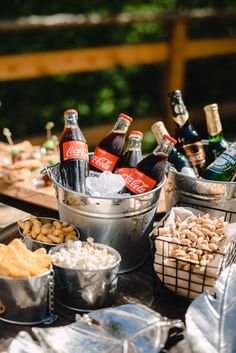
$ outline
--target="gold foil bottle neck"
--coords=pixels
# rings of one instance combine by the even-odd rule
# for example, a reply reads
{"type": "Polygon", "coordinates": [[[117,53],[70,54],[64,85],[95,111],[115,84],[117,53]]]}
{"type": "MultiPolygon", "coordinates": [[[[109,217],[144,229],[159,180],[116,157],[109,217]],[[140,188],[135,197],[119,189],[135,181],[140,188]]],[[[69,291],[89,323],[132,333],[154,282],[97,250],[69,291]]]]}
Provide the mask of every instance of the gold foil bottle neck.
{"type": "Polygon", "coordinates": [[[216,103],[212,103],[214,104],[211,104],[204,106],[204,109],[207,126],[207,130],[209,135],[211,136],[215,136],[219,134],[222,130],[222,127],[218,109],[218,105],[216,103]]]}
{"type": "Polygon", "coordinates": [[[154,123],[151,127],[151,129],[156,139],[158,144],[159,144],[162,139],[164,135],[169,135],[169,134],[163,122],[162,121],[158,121],[154,123]]]}

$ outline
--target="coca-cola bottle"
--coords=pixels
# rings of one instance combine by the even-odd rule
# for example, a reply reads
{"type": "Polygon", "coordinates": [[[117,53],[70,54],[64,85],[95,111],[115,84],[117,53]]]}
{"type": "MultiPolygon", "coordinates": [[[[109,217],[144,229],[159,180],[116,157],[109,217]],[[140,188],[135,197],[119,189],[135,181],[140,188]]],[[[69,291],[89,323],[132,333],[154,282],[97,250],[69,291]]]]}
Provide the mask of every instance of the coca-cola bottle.
{"type": "Polygon", "coordinates": [[[144,158],[140,161],[126,180],[126,184],[124,188],[121,193],[130,193],[131,195],[140,194],[147,192],[151,190],[155,187],[162,182],[166,171],[166,165],[168,157],[176,141],[175,139],[168,135],[164,135],[159,145],[155,148],[153,152],[144,158]]]}
{"type": "Polygon", "coordinates": [[[78,112],[74,109],[69,109],[64,112],[65,125],[61,136],[59,144],[60,152],[60,166],[61,178],[63,186],[77,192],[84,193],[86,192],[85,183],[85,179],[88,174],[88,160],[89,162],[88,153],[88,146],[85,138],[80,129],[78,125],[78,112]]]}
{"type": "Polygon", "coordinates": [[[123,153],[123,149],[125,142],[126,134],[129,126],[133,119],[125,114],[121,113],[118,118],[118,119],[113,128],[99,143],[94,152],[90,160],[90,170],[98,172],[108,171],[113,172],[115,168],[119,158],[123,153]]]}
{"type": "Polygon", "coordinates": [[[132,171],[132,170],[142,159],[142,155],[141,144],[143,136],[143,132],[134,130],[129,133],[128,138],[128,143],[125,151],[118,161],[115,172],[116,174],[120,174],[126,180],[129,175],[132,171]]]}

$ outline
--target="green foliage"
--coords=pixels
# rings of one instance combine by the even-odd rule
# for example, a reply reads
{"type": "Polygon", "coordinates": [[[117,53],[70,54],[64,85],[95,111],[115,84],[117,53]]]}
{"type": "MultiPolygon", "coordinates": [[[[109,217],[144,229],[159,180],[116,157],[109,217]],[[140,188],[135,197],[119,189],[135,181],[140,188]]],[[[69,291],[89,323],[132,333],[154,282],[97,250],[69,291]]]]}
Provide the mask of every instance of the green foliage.
{"type": "MultiPolygon", "coordinates": [[[[45,123],[49,120],[55,121],[55,130],[61,131],[63,124],[63,111],[67,108],[72,107],[79,110],[81,126],[90,126],[114,121],[120,112],[127,113],[136,119],[148,116],[157,116],[163,113],[162,99],[164,94],[164,81],[165,65],[153,65],[137,66],[113,69],[99,72],[65,75],[36,79],[5,82],[0,82],[0,95],[1,107],[0,132],[5,125],[11,129],[15,138],[20,138],[42,134],[45,123]]],[[[0,55],[81,48],[153,42],[166,40],[169,36],[169,27],[163,23],[138,23],[132,25],[91,27],[15,32],[0,32],[0,55]]],[[[202,6],[202,1],[146,0],[113,1],[95,0],[79,2],[74,0],[61,1],[49,3],[34,0],[12,0],[1,5],[0,20],[15,19],[22,16],[39,15],[50,15],[60,13],[114,15],[123,12],[143,13],[147,12],[160,13],[171,13],[180,9],[188,9],[202,6]]],[[[226,58],[207,59],[189,62],[187,66],[186,83],[186,104],[191,105],[201,105],[213,101],[220,101],[234,97],[234,79],[236,70],[235,57],[230,56],[226,58]]],[[[236,35],[236,27],[234,22],[229,20],[221,23],[210,21],[206,22],[194,21],[189,28],[189,34],[192,38],[236,35]]],[[[231,0],[224,0],[217,2],[210,0],[204,2],[204,6],[219,9],[235,9],[235,2],[231,0]]]]}

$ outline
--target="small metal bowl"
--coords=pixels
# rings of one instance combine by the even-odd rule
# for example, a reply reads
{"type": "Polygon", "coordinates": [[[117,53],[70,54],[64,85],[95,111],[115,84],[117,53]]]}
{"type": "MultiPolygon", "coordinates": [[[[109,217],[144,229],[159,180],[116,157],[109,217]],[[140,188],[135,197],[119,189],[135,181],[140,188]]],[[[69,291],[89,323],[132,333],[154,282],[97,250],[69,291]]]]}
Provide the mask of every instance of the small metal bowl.
{"type": "MultiPolygon", "coordinates": [[[[23,241],[29,250],[34,251],[38,249],[39,248],[45,248],[48,253],[53,247],[60,245],[64,245],[65,243],[55,244],[38,241],[32,238],[33,237],[25,236],[22,232],[21,228],[18,224],[18,231],[22,237],[23,239],[23,241]]],[[[57,221],[61,223],[64,222],[61,220],[52,218],[44,217],[34,217],[37,219],[43,224],[48,223],[52,223],[53,221],[57,221]]],[[[75,240],[79,240],[80,236],[79,230],[73,225],[69,224],[68,225],[69,227],[70,225],[77,234],[77,239],[75,240]]],[[[29,219],[27,218],[23,220],[25,221],[29,219]]]]}
{"type": "MultiPolygon", "coordinates": [[[[106,307],[112,305],[115,295],[117,287],[119,267],[121,261],[121,257],[118,251],[108,245],[97,243],[93,243],[96,247],[108,249],[108,252],[115,256],[116,260],[112,265],[106,268],[102,269],[89,270],[85,269],[75,269],[63,267],[57,264],[52,261],[53,271],[54,269],[55,294],[59,302],[64,306],[72,310],[86,312],[106,307]]],[[[63,247],[63,245],[59,245],[50,251],[51,256],[54,254],[63,247]]]]}

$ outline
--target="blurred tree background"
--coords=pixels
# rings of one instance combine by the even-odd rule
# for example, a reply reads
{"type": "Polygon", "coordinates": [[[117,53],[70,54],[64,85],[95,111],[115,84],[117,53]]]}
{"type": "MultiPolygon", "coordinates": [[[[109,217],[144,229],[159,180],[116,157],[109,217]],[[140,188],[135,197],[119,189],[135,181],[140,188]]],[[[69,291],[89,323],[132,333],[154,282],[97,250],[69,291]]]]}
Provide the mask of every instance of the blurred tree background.
{"type": "MultiPolygon", "coordinates": [[[[0,122],[0,129],[6,126],[11,130],[15,139],[20,139],[42,134],[45,123],[49,120],[55,121],[55,131],[61,131],[63,124],[63,111],[67,108],[72,107],[79,110],[81,127],[92,126],[108,122],[114,122],[117,116],[121,111],[138,119],[150,116],[160,116],[165,113],[162,101],[163,95],[163,75],[166,68],[161,64],[124,67],[102,71],[89,73],[62,75],[33,79],[0,82],[1,117],[0,122]]],[[[167,40],[169,35],[168,23],[139,23],[131,25],[69,28],[47,29],[13,32],[0,32],[0,55],[27,53],[125,44],[148,43],[167,40]]],[[[37,0],[12,0],[1,5],[0,21],[10,20],[32,15],[51,15],[59,13],[113,15],[124,12],[137,13],[173,13],[194,8],[210,8],[221,11],[236,10],[235,0],[209,1],[145,0],[110,1],[94,0],[87,2],[71,0],[48,3],[37,0]]],[[[226,100],[233,100],[235,96],[236,59],[234,55],[218,57],[188,61],[185,79],[185,102],[188,108],[218,102],[219,105],[226,100]]],[[[208,21],[191,23],[188,28],[188,34],[189,38],[236,36],[236,25],[234,20],[228,19],[220,22],[208,21]]]]}

